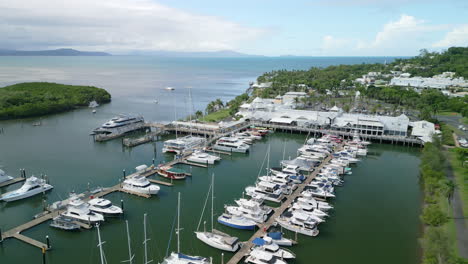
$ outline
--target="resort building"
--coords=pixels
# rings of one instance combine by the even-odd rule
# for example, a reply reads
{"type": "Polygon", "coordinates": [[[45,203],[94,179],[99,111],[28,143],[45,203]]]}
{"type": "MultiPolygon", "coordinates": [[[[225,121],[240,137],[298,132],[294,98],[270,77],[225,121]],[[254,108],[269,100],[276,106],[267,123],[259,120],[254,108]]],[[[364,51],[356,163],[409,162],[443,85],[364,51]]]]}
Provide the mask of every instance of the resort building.
{"type": "Polygon", "coordinates": [[[442,74],[433,76],[429,78],[421,77],[413,77],[405,76],[402,74],[398,77],[391,78],[390,85],[401,86],[406,86],[423,89],[436,89],[443,90],[447,89],[451,87],[457,87],[468,88],[468,82],[462,77],[454,78],[454,72],[445,72],[442,74]]]}

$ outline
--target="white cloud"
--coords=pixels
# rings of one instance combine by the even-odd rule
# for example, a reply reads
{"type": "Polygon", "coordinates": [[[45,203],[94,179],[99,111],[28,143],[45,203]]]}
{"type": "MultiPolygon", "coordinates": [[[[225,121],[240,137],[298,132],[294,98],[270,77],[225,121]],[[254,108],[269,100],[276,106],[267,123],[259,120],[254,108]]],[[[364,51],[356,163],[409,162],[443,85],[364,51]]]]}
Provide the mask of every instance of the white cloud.
{"type": "Polygon", "coordinates": [[[440,48],[444,48],[454,46],[468,46],[468,24],[465,24],[455,28],[451,31],[447,33],[443,39],[437,42],[432,45],[434,47],[440,48]]]}
{"type": "Polygon", "coordinates": [[[162,5],[149,0],[82,0],[78,1],[62,0],[1,0],[0,5],[0,35],[2,39],[1,45],[6,48],[28,49],[70,47],[92,50],[123,51],[136,50],[206,51],[230,49],[235,49],[244,43],[255,40],[267,33],[264,29],[248,27],[216,17],[194,14],[162,5]]]}

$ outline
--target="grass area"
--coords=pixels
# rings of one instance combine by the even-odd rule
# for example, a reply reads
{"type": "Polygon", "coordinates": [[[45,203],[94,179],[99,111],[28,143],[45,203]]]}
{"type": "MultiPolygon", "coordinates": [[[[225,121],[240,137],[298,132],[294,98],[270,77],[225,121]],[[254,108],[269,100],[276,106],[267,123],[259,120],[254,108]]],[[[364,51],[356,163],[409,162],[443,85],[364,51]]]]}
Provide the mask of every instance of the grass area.
{"type": "Polygon", "coordinates": [[[459,113],[450,111],[441,111],[437,113],[437,115],[444,116],[455,116],[459,115],[459,113]]]}
{"type": "Polygon", "coordinates": [[[223,109],[209,114],[199,119],[199,121],[208,122],[217,122],[222,120],[230,116],[229,109],[223,109]]]}
{"type": "Polygon", "coordinates": [[[463,117],[461,120],[461,122],[467,125],[468,125],[468,117],[463,117]]]}
{"type": "Polygon", "coordinates": [[[447,157],[452,167],[453,172],[455,177],[455,181],[457,185],[458,190],[460,193],[463,203],[463,208],[465,215],[468,215],[468,167],[463,167],[460,161],[458,160],[457,159],[455,154],[453,150],[452,150],[448,152],[447,153],[447,157]]]}
{"type": "Polygon", "coordinates": [[[453,214],[453,210],[452,206],[449,205],[447,200],[445,197],[439,196],[438,203],[440,206],[442,211],[447,213],[449,217],[448,222],[441,226],[442,229],[447,236],[449,241],[449,244],[454,255],[458,256],[459,255],[457,242],[456,235],[456,229],[454,221],[453,217],[452,219],[453,214]]]}

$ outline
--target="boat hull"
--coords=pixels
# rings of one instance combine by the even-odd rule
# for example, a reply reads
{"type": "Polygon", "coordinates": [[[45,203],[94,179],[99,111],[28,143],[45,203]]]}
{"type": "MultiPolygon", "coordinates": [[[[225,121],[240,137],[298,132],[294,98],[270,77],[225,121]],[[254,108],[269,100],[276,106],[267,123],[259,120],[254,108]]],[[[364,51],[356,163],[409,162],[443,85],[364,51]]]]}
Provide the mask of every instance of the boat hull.
{"type": "Polygon", "coordinates": [[[250,150],[247,148],[235,148],[223,146],[215,145],[214,144],[213,149],[222,151],[233,152],[244,153],[246,153],[250,150]]]}
{"type": "Polygon", "coordinates": [[[26,193],[15,195],[8,195],[13,193],[16,191],[12,191],[14,192],[4,194],[0,199],[6,202],[10,202],[19,200],[31,197],[36,195],[50,190],[53,189],[53,186],[47,184],[46,186],[32,190],[32,191],[26,193]]]}
{"type": "Polygon", "coordinates": [[[225,251],[234,252],[238,250],[239,248],[239,244],[235,242],[234,246],[229,245],[217,242],[212,239],[210,239],[210,236],[221,236],[216,234],[208,232],[195,232],[197,238],[206,244],[212,247],[225,251]]]}
{"type": "Polygon", "coordinates": [[[221,217],[218,218],[218,223],[231,227],[236,229],[249,230],[254,230],[256,225],[257,224],[243,224],[231,221],[228,219],[221,216],[221,217]]]}

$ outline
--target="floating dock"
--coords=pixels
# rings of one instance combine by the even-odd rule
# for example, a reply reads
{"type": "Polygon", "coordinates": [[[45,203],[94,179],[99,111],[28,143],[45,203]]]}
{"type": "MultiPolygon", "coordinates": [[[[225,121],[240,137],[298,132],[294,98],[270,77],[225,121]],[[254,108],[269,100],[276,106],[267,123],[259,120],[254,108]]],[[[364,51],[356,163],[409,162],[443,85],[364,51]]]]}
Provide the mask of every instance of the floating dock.
{"type": "Polygon", "coordinates": [[[253,245],[252,241],[257,237],[261,237],[267,234],[268,230],[275,222],[277,217],[284,213],[285,210],[291,206],[295,199],[299,197],[304,189],[317,175],[322,167],[328,163],[331,159],[331,156],[329,156],[317,167],[316,167],[315,171],[310,174],[304,182],[300,184],[296,190],[290,195],[287,197],[286,201],[283,202],[280,207],[272,209],[274,212],[265,223],[259,224],[259,228],[248,241],[243,243],[243,245],[239,251],[226,263],[229,264],[236,264],[240,262],[243,258],[249,254],[251,249],[253,245]]]}
{"type": "Polygon", "coordinates": [[[14,184],[21,182],[26,180],[26,178],[20,177],[16,178],[15,178],[11,180],[1,183],[0,184],[0,188],[8,186],[14,184]]]}

